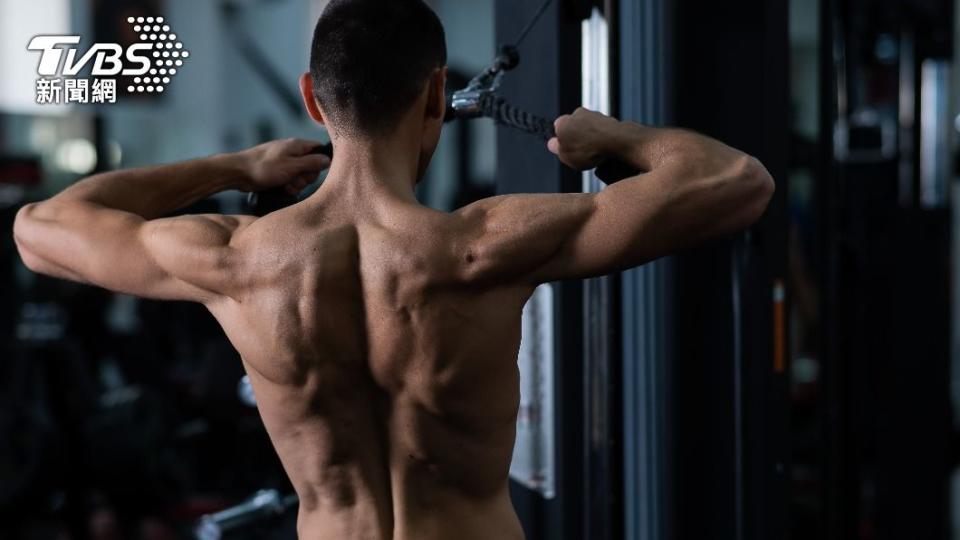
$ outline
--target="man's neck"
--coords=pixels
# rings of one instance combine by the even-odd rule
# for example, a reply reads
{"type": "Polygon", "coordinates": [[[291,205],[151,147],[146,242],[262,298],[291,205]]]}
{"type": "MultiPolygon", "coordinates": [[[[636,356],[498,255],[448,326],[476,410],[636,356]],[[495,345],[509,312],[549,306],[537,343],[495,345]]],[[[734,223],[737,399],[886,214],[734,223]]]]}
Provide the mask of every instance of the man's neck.
{"type": "Polygon", "coordinates": [[[406,136],[399,132],[392,136],[366,140],[340,138],[335,141],[334,157],[325,182],[317,194],[334,194],[341,198],[352,194],[365,197],[374,196],[389,196],[416,203],[414,190],[418,177],[420,166],[419,138],[406,136]]]}

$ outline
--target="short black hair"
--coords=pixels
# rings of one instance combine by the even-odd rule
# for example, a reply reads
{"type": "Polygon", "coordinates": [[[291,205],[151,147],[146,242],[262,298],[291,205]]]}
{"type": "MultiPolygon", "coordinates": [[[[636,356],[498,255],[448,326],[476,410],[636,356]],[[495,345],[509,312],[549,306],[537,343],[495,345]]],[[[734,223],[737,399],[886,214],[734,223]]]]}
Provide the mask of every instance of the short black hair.
{"type": "Polygon", "coordinates": [[[423,90],[430,74],[436,69],[446,66],[447,56],[444,29],[437,15],[421,0],[331,0],[316,24],[312,44],[310,66],[315,96],[337,129],[350,136],[383,134],[393,128],[423,90]]]}

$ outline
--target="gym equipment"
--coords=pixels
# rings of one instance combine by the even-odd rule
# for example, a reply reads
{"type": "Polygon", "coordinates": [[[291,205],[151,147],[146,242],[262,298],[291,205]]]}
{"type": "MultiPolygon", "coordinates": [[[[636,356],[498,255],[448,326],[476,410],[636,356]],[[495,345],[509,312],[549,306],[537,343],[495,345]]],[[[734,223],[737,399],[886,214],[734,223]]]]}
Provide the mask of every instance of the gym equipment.
{"type": "MultiPolygon", "coordinates": [[[[553,123],[545,118],[529,113],[512,105],[497,94],[505,74],[517,68],[520,63],[519,46],[540,19],[553,0],[545,0],[532,18],[522,30],[513,44],[502,45],[491,66],[472,79],[467,87],[454,93],[448,102],[446,122],[458,119],[491,118],[498,124],[513,128],[548,140],[556,136],[553,123]]],[[[608,160],[598,167],[596,173],[598,178],[609,184],[641,173],[635,168],[617,160],[608,160]]]]}
{"type": "MultiPolygon", "coordinates": [[[[237,505],[212,514],[203,515],[194,529],[194,537],[198,540],[219,540],[227,533],[243,529],[270,519],[280,517],[298,505],[298,497],[294,494],[283,496],[275,489],[265,489],[256,492],[252,497],[237,505]]],[[[238,399],[245,405],[252,408],[256,408],[256,402],[249,376],[245,375],[239,381],[237,387],[238,399]]]]}
{"type": "Polygon", "coordinates": [[[244,375],[240,380],[238,384],[237,391],[239,400],[245,405],[251,408],[257,408],[256,399],[249,376],[250,375],[244,375]]]}
{"type": "Polygon", "coordinates": [[[199,540],[219,540],[227,533],[267,520],[281,516],[298,505],[298,499],[296,495],[281,496],[277,490],[260,490],[243,503],[216,513],[203,516],[194,530],[194,539],[199,540]]]}

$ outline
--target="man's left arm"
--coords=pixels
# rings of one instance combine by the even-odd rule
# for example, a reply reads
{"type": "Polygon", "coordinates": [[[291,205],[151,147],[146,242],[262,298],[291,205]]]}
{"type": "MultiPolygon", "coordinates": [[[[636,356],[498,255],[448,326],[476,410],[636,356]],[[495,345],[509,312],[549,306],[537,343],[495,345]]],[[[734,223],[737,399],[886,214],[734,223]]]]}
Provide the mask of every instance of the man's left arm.
{"type": "Polygon", "coordinates": [[[48,200],[27,205],[18,212],[14,228],[15,239],[24,262],[31,270],[56,277],[95,285],[119,292],[149,298],[206,302],[229,294],[236,281],[237,259],[233,241],[255,219],[250,217],[213,215],[160,218],[223,190],[260,190],[286,185],[290,191],[298,191],[316,179],[319,173],[330,164],[327,157],[310,153],[320,144],[312,141],[286,140],[269,143],[236,154],[225,154],[177,164],[106,173],[83,180],[48,200]]]}

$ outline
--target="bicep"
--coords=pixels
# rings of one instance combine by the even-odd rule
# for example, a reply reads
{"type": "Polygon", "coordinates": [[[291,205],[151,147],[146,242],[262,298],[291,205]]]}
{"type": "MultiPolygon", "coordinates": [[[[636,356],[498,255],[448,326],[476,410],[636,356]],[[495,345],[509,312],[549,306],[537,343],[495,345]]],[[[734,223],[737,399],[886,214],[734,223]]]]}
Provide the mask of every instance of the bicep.
{"type": "Polygon", "coordinates": [[[773,184],[766,170],[755,159],[740,154],[736,159],[724,159],[718,164],[694,156],[689,159],[672,161],[652,171],[611,185],[598,194],[571,194],[512,196],[481,201],[477,211],[482,217],[481,268],[488,266],[533,284],[565,279],[585,278],[603,275],[635,267],[706,238],[739,230],[760,217],[772,193],[773,184]]]}
{"type": "Polygon", "coordinates": [[[87,283],[126,294],[157,299],[204,301],[224,292],[230,256],[230,239],[247,218],[231,218],[223,216],[190,216],[147,221],[134,214],[83,203],[60,204],[53,201],[39,205],[25,220],[17,237],[26,262],[33,270],[66,279],[87,283]]]}
{"type": "Polygon", "coordinates": [[[480,201],[473,213],[479,214],[476,239],[466,251],[470,278],[518,281],[532,285],[559,280],[583,278],[606,274],[643,263],[655,254],[662,239],[654,238],[663,195],[654,190],[639,195],[637,184],[625,190],[621,187],[629,180],[611,186],[599,194],[576,193],[572,194],[511,195],[480,201]]]}
{"type": "Polygon", "coordinates": [[[640,265],[662,254],[670,243],[671,227],[663,210],[669,195],[655,188],[656,184],[645,177],[637,177],[608,187],[596,195],[590,213],[565,237],[555,255],[536,271],[537,280],[546,282],[562,279],[586,278],[604,275],[640,265]]]}
{"type": "Polygon", "coordinates": [[[537,278],[544,281],[561,279],[594,277],[633,268],[716,234],[734,230],[742,219],[738,215],[741,196],[736,190],[730,190],[723,176],[701,176],[690,174],[685,166],[679,165],[664,167],[609,186],[597,195],[590,215],[565,239],[561,249],[538,270],[537,278]]]}

